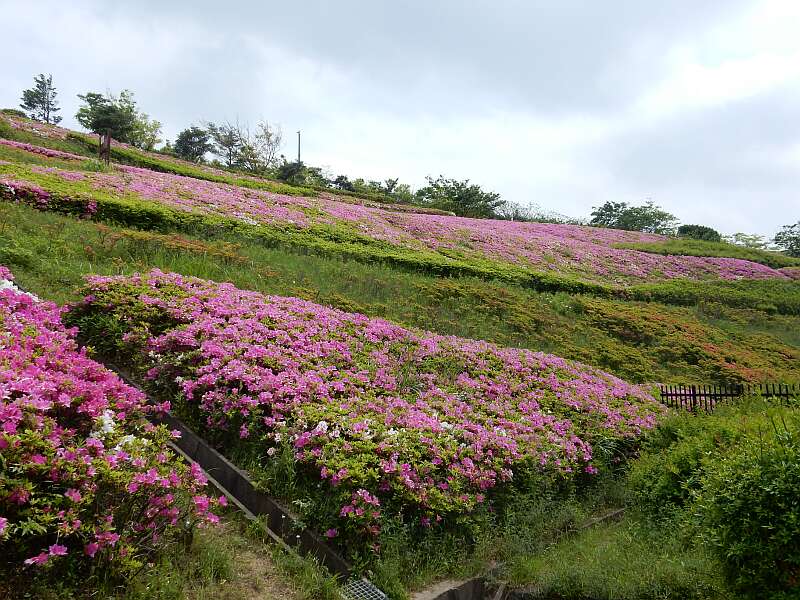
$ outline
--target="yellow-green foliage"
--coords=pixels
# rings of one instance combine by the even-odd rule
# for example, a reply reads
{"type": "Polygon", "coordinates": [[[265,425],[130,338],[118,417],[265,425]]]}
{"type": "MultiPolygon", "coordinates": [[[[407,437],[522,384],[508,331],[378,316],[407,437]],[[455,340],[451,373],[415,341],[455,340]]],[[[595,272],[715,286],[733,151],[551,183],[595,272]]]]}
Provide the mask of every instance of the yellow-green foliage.
{"type": "Polygon", "coordinates": [[[255,240],[223,234],[203,238],[182,234],[138,231],[39,212],[29,207],[0,204],[0,262],[13,267],[20,282],[43,296],[63,302],[74,300],[84,273],[130,273],[155,267],[210,279],[231,281],[238,286],[274,294],[296,296],[349,311],[387,318],[401,324],[438,332],[551,352],[603,368],[629,380],[692,383],[756,380],[797,382],[800,341],[800,318],[709,304],[688,308],[608,299],[563,293],[539,293],[522,287],[470,278],[439,278],[418,273],[397,271],[389,265],[369,264],[293,252],[286,248],[266,248],[255,240]]]}
{"type": "Polygon", "coordinates": [[[767,265],[773,268],[800,266],[800,258],[794,258],[782,253],[740,246],[724,242],[715,242],[702,240],[679,238],[681,239],[672,239],[662,242],[617,244],[616,247],[638,250],[651,253],[665,255],[680,255],[706,257],[724,257],[737,258],[767,265]]]}

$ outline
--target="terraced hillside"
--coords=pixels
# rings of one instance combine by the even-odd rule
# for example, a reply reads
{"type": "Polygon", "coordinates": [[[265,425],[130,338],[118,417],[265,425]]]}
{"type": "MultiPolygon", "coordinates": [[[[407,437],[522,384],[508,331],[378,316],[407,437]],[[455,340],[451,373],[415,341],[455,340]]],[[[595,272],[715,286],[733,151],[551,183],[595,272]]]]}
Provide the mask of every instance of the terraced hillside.
{"type": "MultiPolygon", "coordinates": [[[[800,261],[781,254],[645,234],[579,226],[459,218],[439,211],[287,185],[115,144],[110,166],[94,161],[95,141],[87,135],[0,115],[0,264],[11,268],[19,285],[45,299],[68,305],[63,311],[47,305],[59,335],[72,335],[58,320],[77,326],[93,357],[121,362],[138,383],[179,413],[270,493],[291,504],[306,524],[326,536],[396,598],[407,598],[408,590],[445,576],[478,572],[500,557],[529,556],[537,531],[557,539],[566,525],[551,515],[534,524],[531,517],[581,493],[588,505],[606,506],[605,488],[666,412],[651,395],[652,383],[800,382],[800,261]]],[[[18,337],[21,333],[11,308],[2,324],[18,337]]],[[[51,542],[46,531],[37,549],[48,562],[51,542]]],[[[23,427],[22,412],[5,412],[8,421],[23,427]]],[[[59,402],[83,402],[67,389],[59,402]]],[[[16,307],[18,292],[0,291],[16,307]]],[[[12,496],[0,490],[0,503],[20,497],[12,496]]]]}
{"type": "Polygon", "coordinates": [[[94,148],[85,135],[16,118],[0,119],[0,194],[9,204],[1,253],[18,268],[19,277],[60,300],[71,299],[84,274],[129,272],[157,267],[236,283],[259,291],[292,295],[434,331],[549,352],[601,367],[632,381],[691,382],[798,381],[800,286],[797,281],[798,260],[779,254],[699,241],[688,246],[688,255],[668,254],[688,245],[660,236],[576,226],[467,219],[362,199],[320,193],[250,177],[244,188],[237,174],[119,145],[120,157],[152,169],[124,164],[100,165],[90,157],[94,148]],[[79,223],[53,213],[81,217],[79,223]],[[38,216],[20,203],[45,212],[38,216]]]}

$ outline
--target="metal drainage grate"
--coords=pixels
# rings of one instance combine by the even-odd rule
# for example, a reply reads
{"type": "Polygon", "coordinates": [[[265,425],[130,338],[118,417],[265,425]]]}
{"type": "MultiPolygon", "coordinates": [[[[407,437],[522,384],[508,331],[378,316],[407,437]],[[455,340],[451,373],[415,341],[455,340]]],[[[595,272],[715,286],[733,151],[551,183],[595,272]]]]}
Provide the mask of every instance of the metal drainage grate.
{"type": "Polygon", "coordinates": [[[379,589],[366,579],[354,580],[341,588],[340,592],[343,600],[388,600],[388,597],[379,589]]]}

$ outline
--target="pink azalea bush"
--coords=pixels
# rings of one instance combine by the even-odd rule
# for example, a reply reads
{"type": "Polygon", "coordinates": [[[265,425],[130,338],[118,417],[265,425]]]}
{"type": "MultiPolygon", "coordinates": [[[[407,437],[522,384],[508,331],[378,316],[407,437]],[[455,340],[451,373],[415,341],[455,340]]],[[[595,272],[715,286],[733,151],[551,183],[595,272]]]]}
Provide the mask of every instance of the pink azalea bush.
{"type": "Polygon", "coordinates": [[[22,150],[32,153],[39,154],[49,158],[55,158],[67,160],[77,160],[81,161],[86,160],[86,157],[74,154],[21,142],[0,138],[0,145],[22,150]]]}
{"type": "Polygon", "coordinates": [[[347,533],[362,540],[379,532],[384,508],[430,526],[492,506],[498,494],[516,485],[525,488],[537,477],[590,478],[602,465],[592,447],[598,440],[632,441],[655,424],[664,409],[644,390],[590,367],[550,355],[481,342],[408,330],[386,321],[332,309],[295,298],[267,296],[235,287],[155,270],[142,276],[89,278],[87,297],[69,315],[87,335],[104,338],[108,348],[128,358],[161,395],[173,396],[188,414],[198,415],[206,432],[228,444],[254,444],[267,464],[288,453],[307,478],[313,496],[329,506],[327,514],[317,506],[311,513],[321,531],[347,533]],[[107,331],[121,332],[109,341],[107,331]]]}
{"type": "Polygon", "coordinates": [[[70,132],[70,130],[51,124],[36,122],[29,119],[25,119],[10,115],[0,115],[0,120],[4,120],[11,128],[33,134],[44,138],[65,140],[70,132]]]}
{"type": "MultiPolygon", "coordinates": [[[[680,256],[668,256],[615,247],[623,243],[664,241],[664,236],[583,226],[516,222],[397,211],[340,201],[329,195],[312,198],[285,195],[122,165],[107,173],[70,171],[33,165],[29,167],[32,173],[52,176],[55,187],[63,181],[80,183],[79,198],[95,192],[121,197],[134,197],[182,211],[235,220],[256,227],[265,226],[304,230],[313,227],[333,228],[350,236],[385,243],[401,249],[434,252],[456,260],[490,260],[540,272],[550,271],[591,281],[621,284],[662,281],[666,279],[789,279],[791,275],[762,264],[735,258],[680,256]]],[[[26,200],[24,192],[35,183],[24,180],[18,169],[14,176],[3,179],[6,191],[0,193],[10,199],[26,200]]],[[[45,208],[48,203],[37,202],[36,207],[45,208]]]]}
{"type": "MultiPolygon", "coordinates": [[[[152,426],[144,416],[168,406],[147,406],[145,396],[99,364],[88,358],[84,349],[78,349],[71,330],[61,324],[62,309],[6,286],[0,292],[0,541],[5,577],[28,569],[75,573],[92,570],[123,577],[137,570],[192,523],[217,519],[210,511],[213,503],[203,493],[205,478],[199,469],[183,464],[167,446],[173,434],[161,426],[152,426]]],[[[0,281],[11,281],[13,277],[6,267],[0,266],[0,281]]]]}

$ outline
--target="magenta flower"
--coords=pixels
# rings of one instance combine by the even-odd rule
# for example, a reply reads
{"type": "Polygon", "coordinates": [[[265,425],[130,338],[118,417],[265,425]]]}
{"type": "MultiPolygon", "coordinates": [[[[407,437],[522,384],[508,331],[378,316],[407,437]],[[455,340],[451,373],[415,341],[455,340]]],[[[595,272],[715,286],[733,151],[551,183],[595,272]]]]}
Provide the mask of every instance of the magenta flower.
{"type": "MultiPolygon", "coordinates": [[[[34,165],[27,168],[38,176],[46,176],[53,184],[42,187],[26,180],[18,166],[14,171],[14,177],[0,178],[0,194],[45,209],[51,204],[50,190],[60,189],[64,181],[80,180],[98,191],[120,196],[130,196],[172,209],[228,219],[254,227],[274,227],[290,233],[311,228],[335,228],[356,239],[385,243],[403,250],[413,250],[442,264],[491,260],[502,265],[538,272],[553,272],[591,281],[625,285],[638,282],[682,278],[696,279],[789,279],[798,275],[742,259],[662,255],[621,248],[620,244],[665,241],[665,236],[583,226],[466,218],[374,203],[354,203],[330,194],[314,198],[292,196],[123,165],[108,173],[89,173],[34,165]]],[[[18,142],[1,141],[27,151],[69,160],[73,155],[18,142]]],[[[78,197],[87,216],[97,213],[97,201],[78,197]]]]}
{"type": "MultiPolygon", "coordinates": [[[[146,557],[155,543],[152,539],[143,545],[142,531],[162,531],[177,525],[184,514],[193,519],[198,514],[192,510],[175,510],[176,497],[186,498],[199,494],[204,484],[191,469],[183,466],[167,448],[168,432],[162,427],[145,426],[143,417],[151,410],[143,394],[123,383],[116,375],[90,359],[74,340],[74,331],[65,328],[61,322],[62,309],[50,303],[41,302],[8,286],[0,286],[0,432],[0,448],[7,463],[26,466],[4,495],[0,493],[0,516],[0,536],[28,555],[39,549],[31,546],[33,538],[19,534],[8,520],[23,510],[25,518],[42,527],[42,533],[60,541],[23,562],[27,565],[44,565],[51,556],[64,556],[70,547],[84,547],[83,555],[90,557],[104,547],[117,544],[121,538],[114,528],[126,535],[123,547],[146,557]],[[96,532],[94,541],[86,545],[81,530],[87,527],[96,532]],[[148,485],[148,494],[125,493],[148,485]],[[62,494],[69,502],[67,510],[57,498],[62,494]],[[96,502],[85,502],[86,493],[92,493],[96,502]]],[[[0,267],[2,281],[14,279],[5,267],[0,267]]]]}
{"type": "MultiPolygon", "coordinates": [[[[517,468],[535,468],[569,479],[580,471],[594,473],[592,446],[594,439],[633,438],[654,426],[664,410],[644,389],[587,366],[547,354],[405,329],[385,321],[331,309],[295,298],[268,296],[222,284],[155,271],[141,276],[90,278],[89,300],[76,310],[112,312],[124,323],[142,319],[133,307],[145,302],[157,323],[174,322],[177,326],[148,335],[146,327],[127,340],[139,355],[157,386],[166,368],[187,402],[204,417],[208,427],[239,432],[245,425],[251,439],[265,439],[264,455],[273,455],[276,445],[289,444],[298,462],[351,497],[335,514],[352,533],[371,535],[380,529],[381,507],[387,505],[420,514],[450,515],[471,512],[484,503],[491,509],[494,490],[513,482],[517,468]],[[119,301],[121,290],[130,297],[130,305],[119,301]]],[[[209,510],[205,499],[196,504],[200,512],[209,510]]]]}
{"type": "Polygon", "coordinates": [[[71,488],[64,493],[64,495],[75,503],[79,503],[81,500],[81,495],[79,491],[71,488]]]}
{"type": "Polygon", "coordinates": [[[27,559],[24,562],[25,565],[41,565],[46,563],[49,559],[49,555],[43,552],[38,555],[27,559]]]}

